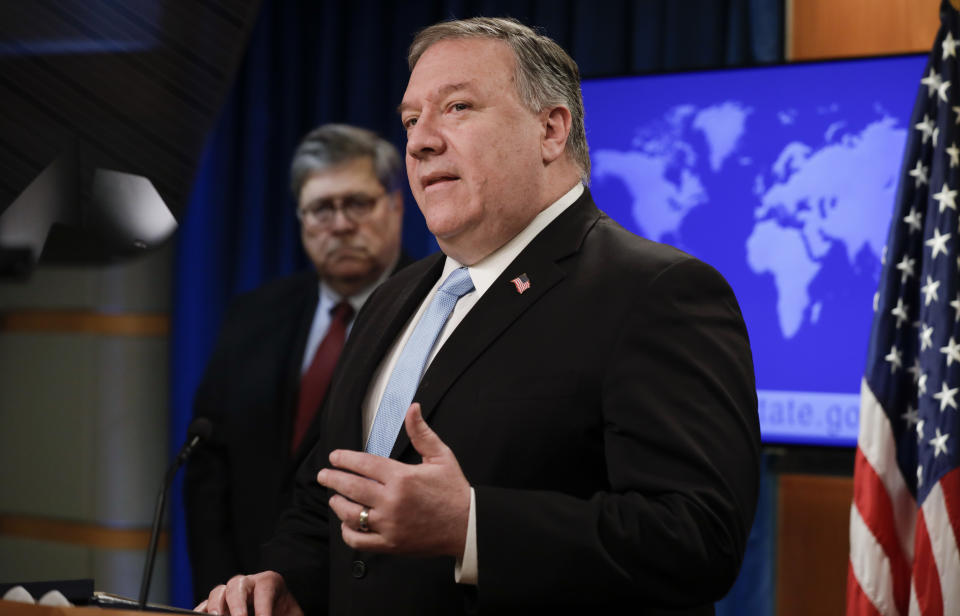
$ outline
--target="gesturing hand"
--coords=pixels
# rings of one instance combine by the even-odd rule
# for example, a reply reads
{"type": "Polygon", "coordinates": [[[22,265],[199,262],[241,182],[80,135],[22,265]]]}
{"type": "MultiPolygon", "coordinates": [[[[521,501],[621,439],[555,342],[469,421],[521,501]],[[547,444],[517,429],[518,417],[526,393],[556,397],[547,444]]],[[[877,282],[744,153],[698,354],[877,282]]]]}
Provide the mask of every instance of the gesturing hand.
{"type": "Polygon", "coordinates": [[[423,419],[419,403],[413,403],[407,411],[404,424],[412,444],[422,457],[421,464],[411,465],[368,453],[336,449],[328,457],[333,468],[323,469],[317,475],[317,482],[336,492],[329,502],[331,508],[341,521],[341,531],[345,543],[353,548],[367,551],[414,555],[449,555],[462,558],[466,538],[470,501],[470,487],[453,453],[423,419]],[[367,511],[367,531],[361,530],[361,513],[367,511]]]}

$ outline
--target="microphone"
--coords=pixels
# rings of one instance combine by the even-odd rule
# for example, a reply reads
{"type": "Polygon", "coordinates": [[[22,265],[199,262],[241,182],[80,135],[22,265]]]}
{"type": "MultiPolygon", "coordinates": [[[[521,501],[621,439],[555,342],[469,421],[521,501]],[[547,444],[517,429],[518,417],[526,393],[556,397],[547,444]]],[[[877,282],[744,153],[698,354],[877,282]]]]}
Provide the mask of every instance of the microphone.
{"type": "Polygon", "coordinates": [[[150,542],[145,562],[139,597],[138,608],[144,611],[151,581],[166,496],[178,469],[185,463],[197,445],[210,437],[212,430],[212,423],[204,417],[198,417],[193,420],[188,428],[186,441],[166,473],[163,485],[158,495],[152,527],[150,542]]]}

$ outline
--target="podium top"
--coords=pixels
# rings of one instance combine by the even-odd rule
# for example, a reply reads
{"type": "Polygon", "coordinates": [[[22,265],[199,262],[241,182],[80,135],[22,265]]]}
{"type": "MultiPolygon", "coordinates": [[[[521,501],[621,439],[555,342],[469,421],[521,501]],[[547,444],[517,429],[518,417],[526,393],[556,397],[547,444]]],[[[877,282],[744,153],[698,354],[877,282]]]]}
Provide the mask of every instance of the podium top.
{"type": "MultiPolygon", "coordinates": [[[[0,600],[0,616],[104,616],[103,608],[93,607],[64,607],[44,606],[10,601],[0,600]]],[[[113,616],[143,616],[143,612],[129,610],[111,609],[109,613],[113,616]]]]}

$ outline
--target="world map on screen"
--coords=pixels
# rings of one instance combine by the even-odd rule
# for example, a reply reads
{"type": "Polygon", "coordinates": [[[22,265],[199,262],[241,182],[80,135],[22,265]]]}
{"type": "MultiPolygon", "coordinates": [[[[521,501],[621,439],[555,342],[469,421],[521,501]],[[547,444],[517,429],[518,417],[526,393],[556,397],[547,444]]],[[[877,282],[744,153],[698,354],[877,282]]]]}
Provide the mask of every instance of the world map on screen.
{"type": "Polygon", "coordinates": [[[736,293],[750,333],[760,399],[761,424],[767,441],[850,444],[856,441],[859,386],[865,360],[875,292],[899,178],[912,105],[926,59],[904,57],[599,81],[584,83],[587,128],[592,160],[591,191],[600,208],[641,236],[675,246],[713,265],[727,278],[736,293]]]}

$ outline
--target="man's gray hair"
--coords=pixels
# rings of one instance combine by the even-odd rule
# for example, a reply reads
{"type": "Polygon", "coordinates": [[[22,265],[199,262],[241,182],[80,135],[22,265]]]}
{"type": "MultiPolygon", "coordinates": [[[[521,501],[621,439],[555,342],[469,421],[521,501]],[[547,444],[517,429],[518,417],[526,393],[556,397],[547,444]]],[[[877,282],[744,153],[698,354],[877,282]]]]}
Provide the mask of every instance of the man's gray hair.
{"type": "Polygon", "coordinates": [[[411,71],[424,52],[434,44],[446,39],[483,38],[500,40],[508,44],[514,52],[517,62],[515,80],[518,94],[522,102],[535,113],[554,106],[563,106],[569,109],[572,117],[572,126],[567,142],[568,151],[579,168],[583,182],[589,181],[590,161],[583,120],[584,116],[579,71],[575,62],[556,42],[511,18],[474,17],[469,19],[443,22],[422,29],[415,37],[408,52],[408,64],[411,71]]]}
{"type": "Polygon", "coordinates": [[[312,173],[329,169],[358,158],[371,158],[374,171],[381,185],[390,193],[401,188],[404,182],[404,172],[401,157],[394,146],[371,131],[354,126],[342,124],[326,124],[318,127],[305,136],[295,151],[291,165],[291,188],[294,198],[298,199],[303,185],[312,173]]]}

